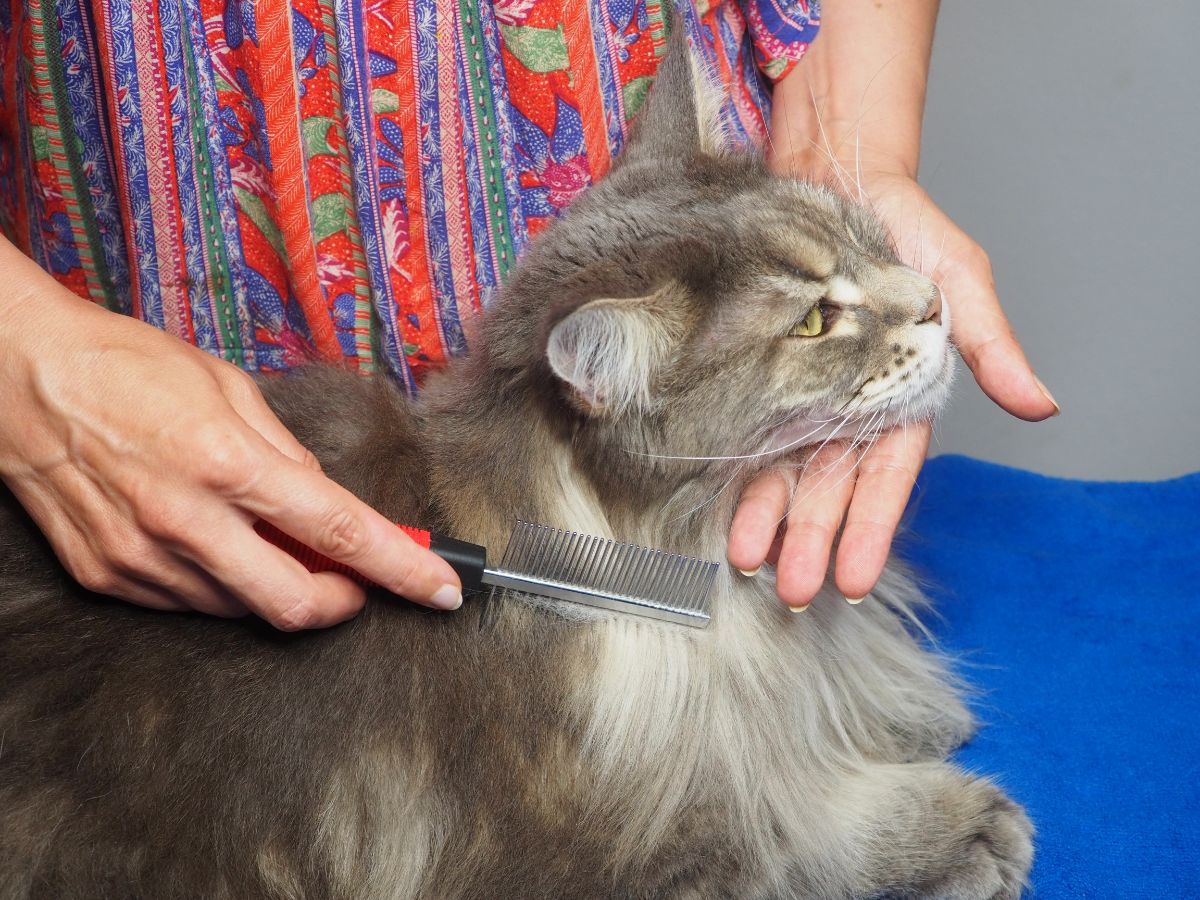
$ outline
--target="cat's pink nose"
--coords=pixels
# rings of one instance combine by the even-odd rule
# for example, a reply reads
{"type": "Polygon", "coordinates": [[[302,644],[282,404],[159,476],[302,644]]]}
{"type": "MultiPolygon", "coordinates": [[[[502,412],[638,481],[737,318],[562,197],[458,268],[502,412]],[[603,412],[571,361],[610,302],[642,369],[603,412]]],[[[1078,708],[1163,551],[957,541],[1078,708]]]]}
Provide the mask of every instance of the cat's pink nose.
{"type": "Polygon", "coordinates": [[[932,299],[920,323],[931,322],[941,324],[942,303],[941,298],[941,290],[935,287],[932,299]]]}

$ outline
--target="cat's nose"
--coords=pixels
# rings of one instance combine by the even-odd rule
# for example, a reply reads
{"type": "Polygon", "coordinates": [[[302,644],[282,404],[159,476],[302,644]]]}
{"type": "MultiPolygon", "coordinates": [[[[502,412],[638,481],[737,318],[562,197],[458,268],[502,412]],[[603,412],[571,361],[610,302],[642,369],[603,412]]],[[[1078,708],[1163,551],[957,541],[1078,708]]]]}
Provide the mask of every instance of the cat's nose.
{"type": "Polygon", "coordinates": [[[928,322],[933,322],[940,325],[942,321],[942,309],[941,290],[935,285],[933,291],[931,300],[920,322],[922,324],[928,322]]]}

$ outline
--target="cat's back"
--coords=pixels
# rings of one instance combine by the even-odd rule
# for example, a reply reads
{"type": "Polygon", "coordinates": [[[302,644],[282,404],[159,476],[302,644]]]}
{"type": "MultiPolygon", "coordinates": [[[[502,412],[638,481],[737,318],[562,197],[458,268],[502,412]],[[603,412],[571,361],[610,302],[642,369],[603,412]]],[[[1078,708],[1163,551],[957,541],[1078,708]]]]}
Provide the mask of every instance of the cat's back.
{"type": "Polygon", "coordinates": [[[416,405],[384,377],[366,377],[338,367],[316,366],[284,375],[259,378],[259,384],[269,405],[288,430],[317,458],[326,474],[385,515],[408,524],[434,525],[428,505],[427,453],[421,436],[426,426],[416,405]]]}

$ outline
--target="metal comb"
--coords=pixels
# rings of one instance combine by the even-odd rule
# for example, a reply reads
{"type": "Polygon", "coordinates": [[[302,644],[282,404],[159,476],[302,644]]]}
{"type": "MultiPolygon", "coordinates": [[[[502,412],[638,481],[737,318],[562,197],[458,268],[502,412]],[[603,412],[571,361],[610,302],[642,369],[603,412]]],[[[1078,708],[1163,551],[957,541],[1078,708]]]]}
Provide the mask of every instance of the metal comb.
{"type": "Polygon", "coordinates": [[[485,568],[481,581],[494,586],[701,628],[710,622],[710,595],[719,567],[717,563],[518,520],[498,568],[485,568]]]}

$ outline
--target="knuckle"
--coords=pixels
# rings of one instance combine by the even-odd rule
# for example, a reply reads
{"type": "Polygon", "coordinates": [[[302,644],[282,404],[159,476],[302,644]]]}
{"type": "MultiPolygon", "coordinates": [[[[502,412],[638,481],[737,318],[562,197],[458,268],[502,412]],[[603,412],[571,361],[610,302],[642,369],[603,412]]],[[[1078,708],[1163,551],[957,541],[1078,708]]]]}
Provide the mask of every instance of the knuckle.
{"type": "Polygon", "coordinates": [[[896,528],[896,523],[877,517],[860,518],[851,523],[847,527],[852,528],[861,535],[869,539],[873,538],[883,543],[890,543],[896,528]]]}
{"type": "Polygon", "coordinates": [[[393,576],[389,581],[389,588],[393,593],[407,598],[417,585],[419,569],[419,565],[412,555],[406,555],[401,561],[393,576]]]}
{"type": "Polygon", "coordinates": [[[244,370],[234,367],[230,367],[227,369],[223,369],[222,386],[225,392],[233,399],[253,399],[260,396],[260,391],[252,376],[244,370]]]}
{"type": "Polygon", "coordinates": [[[909,483],[914,482],[916,477],[919,464],[915,467],[906,460],[889,454],[877,459],[864,460],[861,464],[861,471],[863,476],[882,476],[909,483]]]}
{"type": "Polygon", "coordinates": [[[70,568],[73,576],[78,583],[87,590],[94,593],[108,595],[114,594],[119,590],[120,580],[112,569],[95,560],[83,562],[76,562],[70,568]]]}
{"type": "Polygon", "coordinates": [[[177,504],[168,500],[163,499],[146,498],[137,513],[137,521],[146,534],[159,538],[172,540],[185,537],[189,529],[189,517],[186,511],[177,504]]]}
{"type": "Polygon", "coordinates": [[[318,472],[323,472],[323,468],[320,462],[314,453],[306,447],[302,447],[302,453],[300,461],[304,466],[318,472]]]}
{"type": "Polygon", "coordinates": [[[828,547],[832,544],[835,532],[836,526],[826,520],[805,520],[788,523],[788,531],[794,537],[798,537],[814,545],[828,547]]]}
{"type": "Polygon", "coordinates": [[[990,280],[992,272],[992,264],[989,255],[979,244],[971,242],[969,246],[965,246],[956,254],[954,259],[948,262],[945,268],[949,271],[964,278],[983,276],[990,280]]]}
{"type": "Polygon", "coordinates": [[[135,536],[123,541],[119,551],[112,556],[108,562],[107,568],[122,575],[152,581],[160,581],[159,553],[151,541],[141,536],[135,536]]]}
{"type": "Polygon", "coordinates": [[[316,549],[325,555],[340,560],[351,560],[359,558],[367,551],[368,539],[366,529],[358,516],[343,507],[334,507],[320,517],[316,549]]]}
{"type": "Polygon", "coordinates": [[[202,479],[209,487],[222,492],[237,491],[245,487],[253,476],[255,469],[253,453],[241,430],[226,423],[211,423],[200,426],[189,442],[201,471],[202,479]]]}
{"type": "Polygon", "coordinates": [[[316,627],[321,624],[319,612],[314,603],[309,599],[301,599],[290,605],[272,619],[272,624],[279,630],[289,632],[304,630],[316,627]]]}

